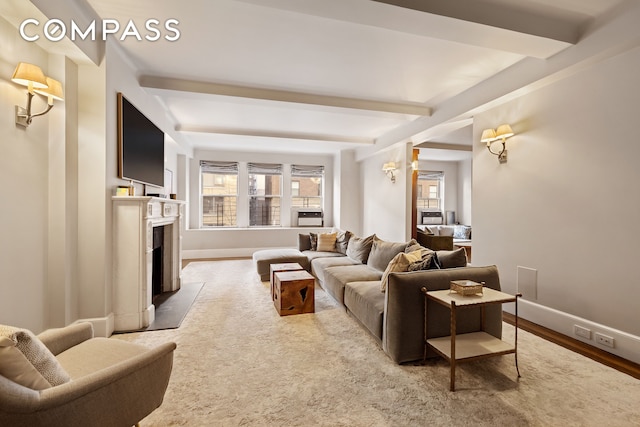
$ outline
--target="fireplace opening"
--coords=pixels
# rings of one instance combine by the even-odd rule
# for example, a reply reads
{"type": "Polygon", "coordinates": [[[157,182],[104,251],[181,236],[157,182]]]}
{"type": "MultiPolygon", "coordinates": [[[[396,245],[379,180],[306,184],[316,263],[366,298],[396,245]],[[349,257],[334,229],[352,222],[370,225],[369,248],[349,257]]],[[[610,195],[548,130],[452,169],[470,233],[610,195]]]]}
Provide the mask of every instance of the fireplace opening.
{"type": "Polygon", "coordinates": [[[152,297],[155,297],[163,292],[164,274],[164,226],[153,227],[152,263],[152,297]]]}

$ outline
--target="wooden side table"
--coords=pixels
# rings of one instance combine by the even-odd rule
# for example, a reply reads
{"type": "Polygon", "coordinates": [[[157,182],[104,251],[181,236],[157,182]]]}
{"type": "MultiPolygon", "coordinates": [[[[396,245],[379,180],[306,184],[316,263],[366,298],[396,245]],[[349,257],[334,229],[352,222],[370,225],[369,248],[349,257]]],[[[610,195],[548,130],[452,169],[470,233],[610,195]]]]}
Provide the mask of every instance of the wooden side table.
{"type": "Polygon", "coordinates": [[[485,287],[482,294],[463,296],[449,290],[427,291],[426,287],[421,289],[425,296],[425,358],[428,348],[432,348],[437,353],[449,361],[450,365],[450,390],[455,392],[455,372],[456,364],[500,355],[511,354],[515,355],[515,365],[518,378],[520,378],[517,357],[518,305],[518,299],[522,294],[511,295],[485,287]],[[484,332],[485,312],[485,306],[491,304],[500,304],[515,302],[515,335],[513,345],[484,332]],[[450,336],[434,338],[428,338],[427,327],[427,300],[431,300],[450,309],[450,336]],[[482,331],[463,334],[456,334],[456,320],[457,310],[480,305],[482,312],[482,331]]]}
{"type": "Polygon", "coordinates": [[[274,305],[280,316],[306,313],[314,313],[315,309],[314,293],[315,283],[315,278],[305,270],[293,271],[278,272],[274,273],[274,305]]]}
{"type": "Polygon", "coordinates": [[[296,271],[305,270],[297,263],[278,263],[274,264],[270,264],[270,285],[272,302],[274,300],[275,292],[275,279],[274,275],[276,272],[291,271],[296,271]]]}

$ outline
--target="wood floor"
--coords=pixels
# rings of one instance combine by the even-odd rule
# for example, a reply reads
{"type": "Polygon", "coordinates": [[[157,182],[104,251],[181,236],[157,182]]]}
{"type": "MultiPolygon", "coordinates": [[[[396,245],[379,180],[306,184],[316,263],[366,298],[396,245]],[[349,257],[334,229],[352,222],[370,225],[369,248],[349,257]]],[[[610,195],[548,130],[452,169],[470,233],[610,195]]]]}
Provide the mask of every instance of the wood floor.
{"type": "MultiPolygon", "coordinates": [[[[634,377],[640,380],[640,364],[627,360],[585,343],[529,321],[525,319],[519,318],[518,323],[519,328],[554,343],[590,358],[598,362],[611,367],[634,377]]],[[[511,313],[503,312],[503,320],[507,323],[514,325],[515,318],[511,313]]]]}

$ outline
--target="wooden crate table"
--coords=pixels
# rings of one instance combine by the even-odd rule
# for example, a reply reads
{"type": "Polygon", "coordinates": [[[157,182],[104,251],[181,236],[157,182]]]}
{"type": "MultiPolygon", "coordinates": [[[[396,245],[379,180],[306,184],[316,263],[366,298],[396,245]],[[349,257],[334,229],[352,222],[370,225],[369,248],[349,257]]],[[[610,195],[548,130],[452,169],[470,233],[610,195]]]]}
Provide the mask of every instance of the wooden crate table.
{"type": "Polygon", "coordinates": [[[298,263],[278,263],[270,265],[270,281],[271,297],[273,301],[275,297],[275,279],[274,274],[277,272],[293,271],[297,271],[304,270],[298,263]]]}
{"type": "Polygon", "coordinates": [[[274,273],[274,305],[276,309],[281,316],[294,314],[311,313],[315,312],[314,292],[315,282],[315,278],[305,270],[299,271],[287,271],[274,273]]]}

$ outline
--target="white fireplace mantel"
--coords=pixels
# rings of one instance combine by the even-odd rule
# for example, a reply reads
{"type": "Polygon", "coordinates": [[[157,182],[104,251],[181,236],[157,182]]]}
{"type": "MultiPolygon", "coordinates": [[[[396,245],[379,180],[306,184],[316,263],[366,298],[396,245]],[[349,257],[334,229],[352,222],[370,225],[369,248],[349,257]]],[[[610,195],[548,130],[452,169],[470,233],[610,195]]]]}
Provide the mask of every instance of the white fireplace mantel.
{"type": "Polygon", "coordinates": [[[181,285],[181,246],[184,202],[170,199],[142,196],[113,196],[113,306],[115,331],[131,331],[147,327],[155,319],[155,308],[152,301],[153,227],[165,226],[164,235],[163,279],[162,292],[177,291],[181,285]]]}

